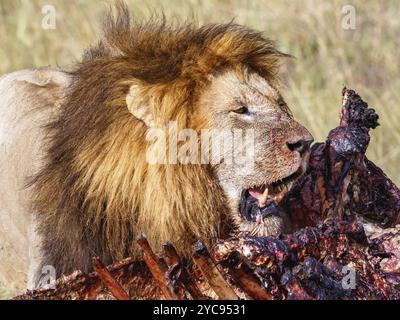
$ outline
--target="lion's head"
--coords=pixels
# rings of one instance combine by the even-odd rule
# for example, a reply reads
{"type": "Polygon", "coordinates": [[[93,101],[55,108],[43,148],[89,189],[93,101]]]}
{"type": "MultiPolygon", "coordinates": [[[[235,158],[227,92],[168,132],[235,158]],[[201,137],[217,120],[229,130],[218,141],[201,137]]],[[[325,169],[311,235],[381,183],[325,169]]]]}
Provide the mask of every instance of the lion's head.
{"type": "MultiPolygon", "coordinates": [[[[170,240],[184,253],[190,253],[195,240],[199,238],[209,243],[216,237],[224,236],[237,229],[252,230],[256,225],[258,233],[276,233],[283,230],[283,222],[275,203],[285,185],[302,172],[308,147],[312,140],[310,133],[294,120],[277,87],[277,75],[280,58],[286,55],[276,50],[272,42],[259,33],[237,24],[213,24],[198,28],[188,24],[173,26],[156,20],[141,24],[131,24],[127,8],[119,3],[117,17],[110,15],[106,21],[104,39],[87,51],[82,62],[72,73],[72,83],[59,117],[49,125],[50,145],[47,155],[47,164],[35,178],[35,210],[39,213],[40,231],[43,235],[44,263],[56,265],[61,274],[78,268],[90,270],[90,257],[94,251],[106,262],[134,254],[136,250],[135,237],[144,232],[153,246],[160,246],[163,241],[170,240]],[[149,139],[149,132],[169,132],[171,120],[177,132],[195,133],[200,137],[203,129],[215,129],[217,133],[240,129],[251,132],[254,138],[243,149],[252,149],[251,161],[240,162],[223,160],[215,163],[204,162],[201,155],[198,162],[170,163],[171,139],[179,146],[185,145],[186,138],[168,135],[167,147],[155,143],[157,139],[149,139]],[[167,155],[166,163],[149,163],[149,149],[159,155],[162,146],[167,155]]],[[[225,149],[218,148],[217,156],[225,156],[225,149]]]]}
{"type": "Polygon", "coordinates": [[[304,172],[308,161],[309,147],[313,139],[311,135],[306,129],[293,119],[289,109],[273,81],[260,76],[257,72],[246,67],[231,68],[212,77],[209,86],[201,95],[198,112],[201,118],[206,118],[207,126],[221,130],[232,129],[240,129],[244,132],[253,131],[253,150],[250,158],[239,161],[222,161],[214,166],[215,175],[227,198],[231,213],[240,230],[248,231],[261,235],[276,235],[288,228],[289,221],[285,221],[285,216],[279,211],[277,207],[285,192],[290,188],[291,182],[304,172]]]}

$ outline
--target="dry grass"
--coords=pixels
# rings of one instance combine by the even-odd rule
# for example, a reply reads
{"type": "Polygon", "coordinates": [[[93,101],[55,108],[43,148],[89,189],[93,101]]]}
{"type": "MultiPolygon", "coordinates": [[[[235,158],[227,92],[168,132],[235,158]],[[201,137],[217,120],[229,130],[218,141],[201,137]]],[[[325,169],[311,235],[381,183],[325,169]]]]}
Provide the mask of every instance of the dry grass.
{"type": "MultiPolygon", "coordinates": [[[[173,0],[169,1],[153,0],[127,0],[137,18],[149,16],[152,11],[163,9],[168,17],[195,20],[199,23],[235,21],[265,31],[268,36],[277,40],[282,50],[295,56],[296,60],[288,61],[285,70],[286,87],[284,93],[297,118],[306,124],[318,140],[323,140],[330,129],[337,125],[341,89],[344,84],[355,89],[373,106],[377,109],[381,117],[381,127],[374,131],[368,154],[395,182],[400,183],[400,172],[397,167],[400,156],[400,42],[400,2],[396,0],[377,1],[352,0],[351,4],[356,8],[356,30],[345,30],[341,27],[342,9],[350,1],[288,0],[270,1],[200,0],[173,0]]],[[[83,49],[97,38],[99,33],[98,17],[110,1],[82,0],[0,0],[0,74],[23,68],[47,65],[69,68],[79,59],[83,49]],[[42,16],[41,7],[47,3],[55,6],[57,14],[57,30],[42,30],[41,25],[42,16]]],[[[0,288],[0,298],[7,293],[0,288]]]]}
{"type": "MultiPolygon", "coordinates": [[[[188,0],[163,1],[159,0],[127,0],[137,18],[149,16],[152,11],[163,9],[169,18],[195,20],[199,23],[236,21],[266,32],[268,36],[278,40],[281,49],[297,57],[286,64],[286,86],[284,93],[298,119],[304,122],[318,140],[323,140],[329,129],[337,125],[341,87],[347,85],[356,89],[380,113],[382,126],[374,132],[369,157],[385,170],[394,181],[400,184],[400,173],[397,166],[400,155],[400,25],[400,4],[398,0],[374,1],[350,1],[356,9],[356,30],[344,30],[341,25],[342,8],[348,1],[324,1],[312,0],[296,1],[286,0],[282,1],[188,0]]],[[[71,67],[80,57],[83,48],[95,40],[99,33],[99,15],[113,1],[82,0],[0,0],[0,74],[22,68],[46,65],[57,65],[64,68],[71,67]],[[41,25],[42,16],[41,7],[47,4],[55,5],[57,15],[57,30],[42,30],[41,25]]]]}
{"type": "Polygon", "coordinates": [[[13,296],[12,292],[7,289],[0,283],[0,300],[11,298],[13,296]]]}

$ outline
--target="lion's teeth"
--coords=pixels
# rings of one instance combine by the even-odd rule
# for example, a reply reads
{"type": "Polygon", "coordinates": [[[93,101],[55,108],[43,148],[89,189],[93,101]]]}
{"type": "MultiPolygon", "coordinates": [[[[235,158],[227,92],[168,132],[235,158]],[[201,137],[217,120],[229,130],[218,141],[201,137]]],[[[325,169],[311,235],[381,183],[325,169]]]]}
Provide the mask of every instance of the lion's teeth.
{"type": "Polygon", "coordinates": [[[274,198],[274,200],[277,206],[278,206],[284,197],[286,193],[287,192],[283,191],[278,193],[277,193],[274,198]]]}
{"type": "Polygon", "coordinates": [[[290,181],[289,183],[285,184],[284,189],[285,192],[288,192],[290,189],[291,185],[290,181]]]}
{"type": "Polygon", "coordinates": [[[260,198],[259,199],[259,207],[264,207],[266,205],[268,197],[269,192],[268,187],[269,186],[267,186],[264,191],[260,198]]]}

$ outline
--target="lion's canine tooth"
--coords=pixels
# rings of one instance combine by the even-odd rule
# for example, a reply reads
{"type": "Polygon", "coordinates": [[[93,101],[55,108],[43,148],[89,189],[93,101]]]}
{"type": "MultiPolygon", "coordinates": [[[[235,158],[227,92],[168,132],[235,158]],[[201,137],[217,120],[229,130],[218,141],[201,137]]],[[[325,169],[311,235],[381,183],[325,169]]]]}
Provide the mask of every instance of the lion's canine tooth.
{"type": "Polygon", "coordinates": [[[267,185],[263,193],[259,199],[259,207],[264,207],[267,202],[269,192],[268,187],[267,185]]]}

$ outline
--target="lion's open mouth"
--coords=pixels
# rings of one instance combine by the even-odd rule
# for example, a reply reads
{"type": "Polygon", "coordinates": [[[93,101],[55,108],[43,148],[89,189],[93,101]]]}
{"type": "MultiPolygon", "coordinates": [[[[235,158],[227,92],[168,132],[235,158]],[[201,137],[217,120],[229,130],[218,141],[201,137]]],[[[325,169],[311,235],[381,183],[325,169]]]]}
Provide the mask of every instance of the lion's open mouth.
{"type": "Polygon", "coordinates": [[[266,217],[278,213],[278,207],[285,195],[290,189],[294,181],[302,175],[304,171],[301,167],[297,171],[286,177],[267,185],[256,186],[243,190],[241,194],[240,205],[239,210],[242,217],[247,221],[260,223],[266,217]]]}

